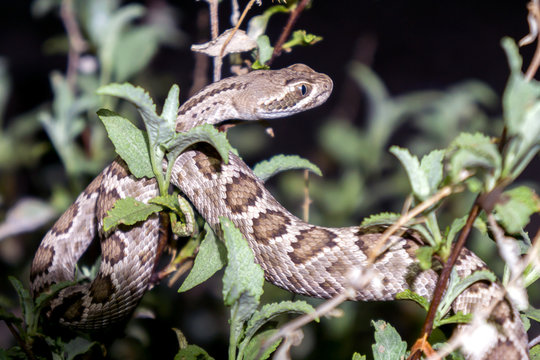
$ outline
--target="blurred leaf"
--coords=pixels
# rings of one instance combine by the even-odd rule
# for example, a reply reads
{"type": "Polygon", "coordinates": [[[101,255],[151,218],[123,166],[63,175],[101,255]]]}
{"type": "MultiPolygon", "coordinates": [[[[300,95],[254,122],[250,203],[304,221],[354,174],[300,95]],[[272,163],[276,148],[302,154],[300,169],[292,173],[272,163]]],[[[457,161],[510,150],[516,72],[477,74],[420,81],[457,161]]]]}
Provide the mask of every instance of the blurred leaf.
{"type": "Polygon", "coordinates": [[[174,129],[176,128],[176,124],[179,105],[179,98],[180,90],[178,85],[173,84],[170,89],[167,97],[164,104],[161,116],[161,118],[167,121],[170,128],[174,129]]]}
{"type": "Polygon", "coordinates": [[[530,360],[540,360],[540,345],[536,345],[530,349],[530,360]]]}
{"type": "Polygon", "coordinates": [[[539,211],[540,211],[540,200],[533,190],[525,186],[520,186],[504,192],[495,206],[495,213],[500,222],[508,232],[514,234],[519,232],[529,223],[531,215],[539,211]]]}
{"type": "Polygon", "coordinates": [[[272,353],[276,350],[280,343],[281,343],[282,339],[280,338],[273,343],[267,346],[265,350],[258,357],[260,349],[264,346],[266,341],[272,337],[278,330],[276,329],[272,329],[261,332],[254,337],[250,341],[245,348],[243,360],[264,360],[269,358],[272,353]]]}
{"type": "Polygon", "coordinates": [[[416,256],[419,262],[419,264],[422,270],[426,270],[431,268],[432,263],[432,259],[434,252],[436,249],[430,246],[423,246],[419,248],[418,248],[416,252],[416,256]]]}
{"type": "MultiPolygon", "coordinates": [[[[526,131],[531,131],[523,126],[526,118],[525,114],[528,112],[531,106],[535,105],[539,99],[540,93],[540,84],[535,80],[526,80],[521,70],[522,64],[522,60],[519,54],[517,46],[511,38],[505,37],[501,42],[507,56],[511,72],[508,84],[503,97],[503,108],[505,120],[510,136],[515,135],[524,135],[526,131]]],[[[535,130],[540,127],[535,126],[535,130]]],[[[533,133],[538,134],[536,131],[533,133]]]]}
{"type": "Polygon", "coordinates": [[[140,71],[145,68],[156,53],[159,47],[158,34],[157,30],[153,26],[145,25],[140,25],[125,32],[121,35],[114,53],[115,57],[113,64],[113,71],[115,75],[115,81],[122,82],[127,80],[140,71]]]}
{"type": "Polygon", "coordinates": [[[289,170],[304,169],[308,170],[322,177],[322,174],[319,168],[308,160],[307,160],[295,155],[276,155],[270,159],[261,162],[255,165],[253,169],[254,174],[264,182],[278,173],[289,170]]]}
{"type": "Polygon", "coordinates": [[[450,163],[451,167],[450,172],[454,182],[460,182],[463,177],[463,171],[476,170],[486,170],[485,183],[485,188],[488,192],[495,186],[495,182],[499,177],[501,170],[501,158],[497,146],[493,143],[489,137],[479,133],[474,134],[462,133],[453,141],[449,148],[450,154],[450,163]]]}
{"type": "Polygon", "coordinates": [[[301,45],[302,46],[312,45],[324,39],[320,36],[315,36],[317,35],[307,33],[305,30],[297,30],[293,32],[293,33],[290,39],[282,45],[283,49],[290,49],[295,46],[301,45]]]}
{"type": "Polygon", "coordinates": [[[255,39],[258,41],[259,37],[265,33],[268,22],[272,15],[279,13],[285,13],[290,11],[290,9],[282,5],[274,5],[265,10],[263,14],[253,17],[249,20],[247,30],[247,34],[250,38],[255,39]]]}
{"type": "Polygon", "coordinates": [[[21,198],[7,213],[4,222],[0,223],[0,241],[8,237],[23,233],[32,231],[44,225],[54,218],[57,214],[54,208],[46,202],[39,199],[27,198],[21,198]]]}
{"type": "Polygon", "coordinates": [[[372,345],[374,360],[394,360],[404,358],[406,352],[407,346],[406,342],[402,341],[400,336],[392,326],[382,320],[374,321],[372,319],[371,323],[375,330],[375,344],[372,345]]]}
{"type": "Polygon", "coordinates": [[[396,299],[412,300],[413,301],[417,303],[424,308],[424,310],[428,311],[430,304],[428,300],[422,296],[408,289],[405,290],[396,294],[396,299]]]}
{"type": "Polygon", "coordinates": [[[145,132],[140,130],[127,119],[109,110],[104,109],[100,109],[97,113],[107,130],[109,137],[113,143],[116,151],[128,166],[130,171],[135,177],[140,178],[145,177],[150,178],[154,177],[148,149],[148,140],[145,132]]]}
{"type": "MultiPolygon", "coordinates": [[[[421,167],[417,157],[413,155],[406,149],[400,148],[396,146],[392,146],[389,151],[399,159],[406,171],[414,194],[422,200],[424,200],[431,195],[429,180],[423,168],[421,167]]],[[[425,166],[432,165],[428,159],[425,166]]],[[[436,177],[437,173],[433,176],[436,177]]]]}
{"type": "Polygon", "coordinates": [[[271,57],[274,49],[275,48],[271,46],[269,38],[265,35],[262,35],[257,38],[258,58],[257,60],[260,65],[255,69],[260,69],[271,57]]]}
{"type": "Polygon", "coordinates": [[[214,360],[214,358],[209,355],[205,350],[200,347],[196,345],[187,345],[187,347],[180,349],[174,358],[174,360],[214,360]]]}
{"type": "Polygon", "coordinates": [[[16,277],[12,276],[8,276],[9,281],[17,293],[20,305],[22,309],[22,314],[25,324],[30,327],[34,325],[37,321],[36,316],[34,309],[34,302],[29,290],[25,288],[22,284],[16,277]]]}
{"type": "Polygon", "coordinates": [[[352,360],[367,360],[366,356],[364,355],[360,355],[359,353],[355,352],[354,354],[353,352],[352,360]]]}
{"type": "Polygon", "coordinates": [[[195,259],[193,267],[187,277],[178,290],[179,293],[187,291],[196,286],[202,283],[208,279],[226,264],[226,253],[227,251],[223,244],[214,234],[208,225],[205,226],[206,235],[200,245],[198,253],[195,259]]]}
{"type": "Polygon", "coordinates": [[[79,336],[71,340],[65,344],[64,349],[66,357],[66,360],[73,360],[76,356],[84,354],[89,352],[93,346],[100,344],[92,341],[79,336]]]}
{"type": "Polygon", "coordinates": [[[457,270],[453,267],[450,277],[446,292],[438,308],[435,323],[439,325],[438,321],[444,317],[444,315],[448,313],[454,300],[466,289],[476,282],[483,281],[496,282],[497,280],[495,275],[491,271],[485,270],[477,271],[464,278],[460,278],[457,274],[457,270]]]}
{"type": "Polygon", "coordinates": [[[143,16],[146,11],[145,7],[138,4],[127,4],[110,13],[101,24],[101,29],[96,28],[96,34],[95,42],[100,45],[99,50],[99,57],[102,68],[101,75],[101,83],[104,84],[111,81],[115,63],[115,57],[118,51],[122,37],[122,33],[129,24],[132,21],[143,16]]]}
{"type": "MultiPolygon", "coordinates": [[[[314,312],[315,309],[309,304],[304,301],[282,301],[278,303],[265,304],[260,310],[256,311],[250,319],[246,327],[245,339],[249,339],[266,323],[276,317],[283,314],[308,314],[314,312]]],[[[314,320],[318,322],[318,318],[314,320]]]]}
{"type": "Polygon", "coordinates": [[[428,154],[422,157],[421,161],[420,166],[426,177],[428,182],[430,191],[430,195],[436,193],[439,185],[443,178],[443,160],[445,152],[442,150],[433,150],[428,154]]]}
{"type": "Polygon", "coordinates": [[[436,325],[435,326],[439,327],[448,324],[452,324],[467,323],[471,321],[473,316],[471,313],[467,314],[462,313],[464,312],[458,311],[458,313],[450,316],[445,317],[436,321],[436,325]]]}
{"type": "Polygon", "coordinates": [[[400,214],[396,213],[386,212],[382,212],[384,213],[375,214],[363,219],[363,220],[360,226],[362,227],[366,227],[376,225],[390,225],[396,222],[401,216],[400,214]]]}
{"type": "Polygon", "coordinates": [[[122,224],[125,225],[132,225],[145,220],[151,215],[162,210],[163,206],[152,204],[146,204],[131,197],[127,197],[122,199],[119,199],[115,202],[114,207],[107,212],[107,216],[103,220],[103,228],[106,232],[115,227],[122,224]]]}

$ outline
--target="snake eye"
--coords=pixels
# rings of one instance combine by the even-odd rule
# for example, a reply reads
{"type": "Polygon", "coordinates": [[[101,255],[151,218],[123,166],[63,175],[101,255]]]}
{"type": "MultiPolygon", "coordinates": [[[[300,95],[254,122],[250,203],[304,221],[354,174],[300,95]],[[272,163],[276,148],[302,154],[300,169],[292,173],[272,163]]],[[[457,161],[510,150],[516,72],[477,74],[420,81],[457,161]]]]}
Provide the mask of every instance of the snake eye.
{"type": "Polygon", "coordinates": [[[297,94],[301,97],[304,97],[309,94],[309,93],[311,90],[311,86],[307,84],[301,84],[296,87],[297,94]]]}

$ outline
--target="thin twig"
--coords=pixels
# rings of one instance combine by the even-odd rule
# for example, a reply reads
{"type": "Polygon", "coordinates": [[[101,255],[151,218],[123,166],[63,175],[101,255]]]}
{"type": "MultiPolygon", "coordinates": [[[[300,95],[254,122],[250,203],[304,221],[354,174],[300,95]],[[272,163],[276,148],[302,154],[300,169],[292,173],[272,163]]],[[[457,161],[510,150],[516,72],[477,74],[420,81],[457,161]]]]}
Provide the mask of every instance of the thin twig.
{"type": "Polygon", "coordinates": [[[12,334],[21,347],[24,352],[28,357],[29,359],[34,360],[35,360],[35,357],[33,353],[29,347],[27,342],[23,340],[18,332],[13,325],[11,321],[7,320],[5,320],[5,322],[9,330],[12,334]]]}
{"type": "Polygon", "coordinates": [[[410,211],[403,215],[393,224],[385,230],[381,237],[377,240],[377,244],[369,254],[369,260],[373,262],[389,248],[393,244],[387,244],[387,240],[395,233],[408,223],[412,219],[444,198],[452,194],[453,190],[451,186],[447,186],[439,190],[439,191],[435,194],[421,203],[410,211]]]}
{"type": "Polygon", "coordinates": [[[289,17],[288,21],[275,45],[271,58],[266,63],[266,65],[270,66],[274,59],[280,55],[282,51],[282,47],[288,38],[291,32],[293,27],[297,20],[300,14],[309,2],[311,0],[300,0],[295,9],[291,13],[289,17]]]}
{"type": "MultiPolygon", "coordinates": [[[[188,97],[192,96],[205,86],[208,82],[207,73],[209,62],[208,56],[204,54],[199,52],[195,52],[195,63],[193,73],[193,82],[191,87],[188,93],[188,97]]],[[[209,20],[209,14],[207,10],[203,8],[197,15],[196,25],[198,34],[202,34],[203,30],[207,28],[209,20]]],[[[200,39],[200,43],[206,42],[206,39],[200,39]]]]}
{"type": "Polygon", "coordinates": [[[272,337],[267,340],[261,348],[260,353],[274,342],[280,338],[285,338],[313,320],[327,314],[345,301],[350,299],[354,299],[358,291],[367,286],[370,282],[373,276],[372,267],[379,256],[388,249],[385,243],[388,238],[413,218],[439,201],[453,193],[452,187],[448,186],[443,188],[431,197],[420,204],[409,212],[403,215],[390,227],[385,231],[379,240],[377,246],[370,254],[363,269],[353,269],[349,275],[350,285],[345,288],[342,292],[317,307],[313,313],[303,315],[293,320],[282,327],[272,337]]]}
{"type": "MultiPolygon", "coordinates": [[[[437,282],[426,318],[422,328],[421,336],[429,337],[433,329],[433,323],[436,315],[436,311],[439,305],[446,288],[453,267],[469,235],[475,220],[479,213],[480,209],[479,205],[476,200],[470,211],[465,225],[452,249],[452,251],[448,259],[445,263],[437,282]]],[[[412,360],[420,358],[420,353],[416,352],[408,358],[412,360]]]]}
{"type": "MultiPolygon", "coordinates": [[[[218,0],[207,0],[208,4],[209,4],[210,14],[211,38],[213,41],[218,37],[219,33],[219,29],[218,6],[218,0]]],[[[213,57],[214,69],[213,77],[213,81],[216,82],[220,80],[221,78],[222,58],[218,56],[219,57],[213,57]]]]}
{"type": "MultiPolygon", "coordinates": [[[[537,71],[540,66],[540,39],[537,34],[533,34],[536,38],[537,42],[537,46],[532,60],[527,70],[525,75],[525,79],[529,81],[533,78],[537,71]]],[[[527,7],[529,11],[529,16],[530,20],[536,22],[536,29],[540,28],[540,6],[538,0],[533,0],[528,3],[527,7]]]]}
{"type": "Polygon", "coordinates": [[[250,1],[246,6],[240,18],[236,24],[232,32],[231,32],[226,40],[223,45],[221,49],[219,57],[222,58],[225,50],[227,46],[230,42],[240,26],[248,12],[253,5],[253,3],[258,0],[250,0],[250,1]]]}
{"type": "Polygon", "coordinates": [[[303,220],[306,222],[310,221],[309,220],[309,209],[312,202],[312,201],[309,194],[309,170],[305,169],[307,170],[304,170],[304,201],[302,206],[303,212],[303,220]]]}
{"type": "Polygon", "coordinates": [[[87,45],[80,32],[73,7],[73,0],[63,0],[60,9],[60,15],[68,36],[69,46],[67,70],[67,74],[66,76],[68,85],[73,93],[75,91],[75,87],[78,67],[81,53],[87,49],[87,45]]]}

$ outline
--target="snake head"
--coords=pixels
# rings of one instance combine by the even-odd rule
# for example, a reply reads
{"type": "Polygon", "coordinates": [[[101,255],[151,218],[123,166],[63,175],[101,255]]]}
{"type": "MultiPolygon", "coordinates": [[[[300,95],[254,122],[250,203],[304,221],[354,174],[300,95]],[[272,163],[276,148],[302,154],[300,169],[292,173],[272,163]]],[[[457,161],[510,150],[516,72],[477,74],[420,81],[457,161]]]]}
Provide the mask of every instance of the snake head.
{"type": "Polygon", "coordinates": [[[306,65],[302,64],[295,64],[285,68],[278,70],[267,71],[263,70],[251,73],[253,77],[257,77],[259,81],[254,81],[250,82],[250,87],[258,87],[249,91],[250,96],[254,96],[257,98],[247,99],[254,106],[252,111],[256,118],[261,119],[268,119],[284,117],[316,107],[322,104],[327,100],[331,93],[333,88],[333,83],[329,76],[316,72],[306,65]]]}

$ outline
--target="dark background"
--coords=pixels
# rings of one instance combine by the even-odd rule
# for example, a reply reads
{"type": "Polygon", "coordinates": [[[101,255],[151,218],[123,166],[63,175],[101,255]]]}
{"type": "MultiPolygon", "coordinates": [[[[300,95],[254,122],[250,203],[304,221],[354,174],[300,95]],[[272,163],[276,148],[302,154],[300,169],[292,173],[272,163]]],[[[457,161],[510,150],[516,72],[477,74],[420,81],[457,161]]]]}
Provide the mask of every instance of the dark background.
{"type": "MultiPolygon", "coordinates": [[[[276,69],[299,61],[331,76],[334,82],[334,93],[327,103],[314,112],[298,115],[289,120],[272,122],[276,136],[267,152],[248,159],[251,163],[272,153],[293,153],[309,158],[315,151],[314,133],[325,117],[342,112],[352,115],[357,126],[362,127],[365,111],[362,94],[347,75],[348,64],[354,59],[368,64],[383,79],[391,94],[396,95],[424,89],[444,89],[451,85],[470,78],[479,79],[489,85],[501,96],[508,78],[508,66],[499,42],[503,36],[510,36],[517,41],[528,33],[526,1],[392,1],[388,0],[342,1],[315,0],[310,9],[303,12],[295,27],[321,36],[325,39],[314,46],[295,49],[292,54],[283,54],[272,65],[276,69]]],[[[12,91],[6,114],[7,121],[51,99],[52,95],[49,83],[49,73],[55,69],[65,71],[66,59],[65,55],[46,55],[43,50],[44,41],[65,31],[55,13],[39,19],[31,18],[28,1],[0,1],[0,56],[7,58],[12,82],[12,91]]],[[[227,312],[220,301],[220,289],[199,289],[181,296],[161,285],[148,302],[159,302],[165,315],[157,320],[138,320],[154,334],[163,334],[152,339],[146,350],[142,351],[128,339],[116,346],[133,350],[128,353],[135,358],[163,353],[169,355],[176,351],[169,346],[175,343],[174,334],[168,330],[171,326],[180,327],[188,336],[188,341],[201,345],[219,359],[226,351],[227,312]],[[200,308],[219,309],[212,316],[200,308]],[[180,314],[189,312],[191,317],[180,314]]],[[[394,324],[411,345],[420,328],[420,323],[413,323],[410,319],[419,313],[417,307],[405,305],[398,309],[390,304],[350,304],[345,305],[349,320],[358,324],[354,331],[342,337],[322,334],[318,341],[316,353],[305,353],[306,358],[349,358],[353,351],[368,352],[373,335],[368,318],[384,318],[394,324]]],[[[159,91],[163,94],[173,81],[181,86],[181,99],[185,100],[192,81],[194,58],[187,45],[199,42],[209,34],[198,31],[196,20],[199,12],[207,8],[206,3],[181,0],[165,2],[176,11],[179,26],[186,36],[184,47],[162,47],[150,66],[152,74],[168,80],[159,91]]],[[[48,197],[47,190],[36,184],[36,173],[25,168],[15,172],[16,186],[4,195],[3,211],[24,195],[48,197]]],[[[22,237],[24,252],[14,264],[0,264],[3,274],[27,274],[29,262],[46,228],[30,236],[22,237]]],[[[286,20],[286,15],[274,17],[269,26],[270,41],[275,42],[286,20]]],[[[307,327],[305,345],[309,352],[314,333],[333,332],[332,324],[319,327],[307,327]]],[[[220,31],[228,28],[228,5],[226,1],[221,4],[220,31]]],[[[12,342],[11,335],[0,325],[0,346],[9,346],[12,342]]],[[[520,50],[526,67],[532,56],[533,46],[520,50]]],[[[531,166],[525,175],[531,179],[538,178],[537,166],[531,166]]],[[[161,6],[163,1],[139,1],[148,7],[161,6]]],[[[409,136],[406,128],[393,142],[400,143],[400,137],[409,136]]],[[[214,280],[207,286],[219,288],[219,280],[214,280]]],[[[43,161],[59,161],[52,154],[43,161]]],[[[261,9],[255,6],[251,14],[261,13],[261,9]]],[[[12,295],[12,290],[5,288],[1,292],[12,295]]],[[[272,5],[265,1],[263,8],[272,5]]],[[[241,9],[247,1],[240,1],[241,9]]]]}

